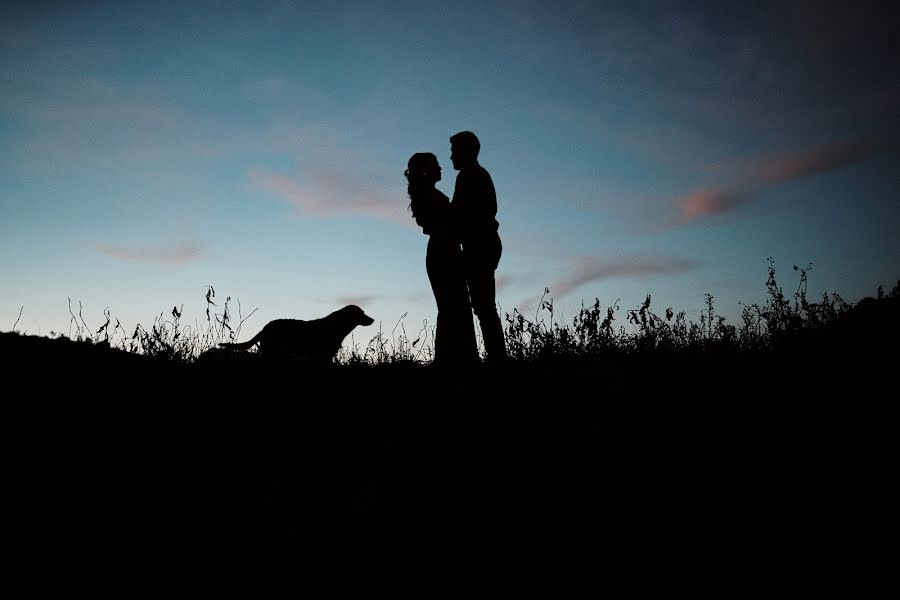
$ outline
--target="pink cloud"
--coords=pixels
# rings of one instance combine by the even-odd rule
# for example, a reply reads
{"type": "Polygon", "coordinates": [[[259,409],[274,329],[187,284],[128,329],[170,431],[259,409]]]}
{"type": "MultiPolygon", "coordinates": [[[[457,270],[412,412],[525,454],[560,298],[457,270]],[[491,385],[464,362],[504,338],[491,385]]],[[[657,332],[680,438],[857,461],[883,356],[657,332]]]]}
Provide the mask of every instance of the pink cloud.
{"type": "Polygon", "coordinates": [[[747,180],[728,186],[712,187],[698,190],[675,200],[674,205],[676,213],[663,228],[685,224],[704,217],[721,215],[753,200],[766,189],[797,179],[842,168],[863,160],[878,151],[883,145],[878,139],[858,139],[847,142],[829,144],[798,152],[762,158],[755,161],[749,170],[752,174],[747,180]]]}
{"type": "Polygon", "coordinates": [[[495,278],[495,285],[497,293],[502,291],[516,281],[517,278],[515,276],[507,274],[502,274],[498,273],[495,278]]]}
{"type": "Polygon", "coordinates": [[[724,188],[711,188],[696,191],[675,201],[678,212],[676,223],[685,223],[704,216],[720,214],[733,209],[748,200],[747,196],[738,192],[724,188]]]}
{"type": "Polygon", "coordinates": [[[593,259],[579,259],[569,275],[554,282],[550,287],[553,296],[557,298],[563,297],[585,284],[613,278],[642,279],[650,277],[684,273],[698,268],[701,264],[696,260],[659,257],[635,257],[623,259],[617,262],[606,262],[593,259]]]}
{"type": "Polygon", "coordinates": [[[357,296],[342,296],[335,298],[334,303],[339,306],[356,305],[363,307],[377,300],[379,298],[373,295],[361,295],[357,296]]]}
{"type": "Polygon", "coordinates": [[[101,253],[117,259],[176,264],[185,264],[196,261],[203,257],[204,253],[196,242],[185,242],[176,244],[142,248],[96,244],[94,245],[101,253]]]}
{"type": "Polygon", "coordinates": [[[301,213],[322,216],[340,214],[362,215],[412,226],[414,222],[410,219],[405,191],[399,188],[394,193],[376,188],[354,179],[352,175],[339,175],[331,171],[323,170],[312,171],[304,179],[302,183],[290,177],[261,169],[255,168],[249,170],[248,175],[257,186],[279,197],[293,206],[301,213]]]}
{"type": "Polygon", "coordinates": [[[870,139],[862,139],[822,146],[798,153],[784,155],[760,161],[757,170],[757,178],[760,183],[771,185],[819,173],[841,168],[863,160],[875,152],[881,146],[878,141],[870,139]]]}
{"type": "Polygon", "coordinates": [[[271,173],[258,169],[250,169],[248,174],[252,180],[262,188],[286,200],[303,212],[309,212],[314,214],[326,213],[335,208],[324,201],[323,197],[315,194],[292,179],[282,175],[271,173]]]}

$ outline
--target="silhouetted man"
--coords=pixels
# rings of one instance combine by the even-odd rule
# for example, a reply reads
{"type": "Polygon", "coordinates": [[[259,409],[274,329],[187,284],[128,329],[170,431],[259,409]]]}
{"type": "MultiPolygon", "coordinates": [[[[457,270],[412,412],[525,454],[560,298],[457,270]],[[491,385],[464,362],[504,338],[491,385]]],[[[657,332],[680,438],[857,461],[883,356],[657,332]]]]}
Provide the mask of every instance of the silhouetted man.
{"type": "Polygon", "coordinates": [[[451,204],[462,245],[464,267],[473,311],[478,318],[482,334],[487,360],[492,363],[506,359],[504,333],[496,305],[495,273],[502,253],[502,246],[498,231],[496,192],[490,174],[477,160],[481,145],[475,134],[469,131],[464,131],[451,136],[451,162],[458,172],[451,204]]]}

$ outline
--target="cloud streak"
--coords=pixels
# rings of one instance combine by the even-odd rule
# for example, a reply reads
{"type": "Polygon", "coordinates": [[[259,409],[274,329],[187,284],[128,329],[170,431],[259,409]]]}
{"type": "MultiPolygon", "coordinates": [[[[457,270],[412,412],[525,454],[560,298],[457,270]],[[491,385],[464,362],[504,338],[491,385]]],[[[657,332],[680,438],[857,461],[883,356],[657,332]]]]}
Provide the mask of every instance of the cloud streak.
{"type": "Polygon", "coordinates": [[[567,276],[553,282],[550,287],[554,297],[562,298],[585,284],[616,278],[625,279],[644,279],[684,273],[697,268],[702,264],[697,260],[660,257],[632,257],[613,262],[594,259],[578,259],[571,271],[567,276]]]}
{"type": "Polygon", "coordinates": [[[800,153],[785,155],[762,161],[758,167],[756,180],[762,185],[773,185],[795,179],[842,168],[863,160],[876,152],[882,146],[879,141],[872,139],[862,139],[817,147],[800,153]]]}
{"type": "Polygon", "coordinates": [[[825,145],[800,152],[769,157],[755,161],[750,170],[751,176],[744,181],[728,186],[719,186],[700,189],[679,198],[674,202],[676,214],[666,225],[670,227],[687,224],[703,218],[716,216],[730,212],[756,199],[764,192],[773,187],[798,179],[843,168],[868,158],[882,147],[881,141],[872,139],[860,139],[825,145]]]}
{"type": "Polygon", "coordinates": [[[293,178],[259,168],[252,168],[247,172],[252,183],[261,189],[273,194],[297,209],[299,213],[316,216],[347,215],[361,215],[411,226],[412,222],[406,209],[408,205],[404,191],[400,189],[393,193],[370,186],[349,176],[340,176],[333,172],[319,169],[309,172],[302,182],[293,178]]]}
{"type": "Polygon", "coordinates": [[[744,193],[726,188],[711,188],[699,190],[681,198],[677,202],[678,209],[677,224],[683,224],[705,216],[710,216],[724,213],[734,209],[748,201],[750,197],[744,193]]]}
{"type": "Polygon", "coordinates": [[[370,295],[362,295],[340,296],[336,297],[333,303],[338,306],[355,305],[365,308],[364,307],[378,300],[379,296],[368,294],[370,295]]]}
{"type": "Polygon", "coordinates": [[[115,259],[180,265],[190,263],[202,259],[205,253],[196,242],[184,242],[170,245],[135,247],[95,244],[96,250],[115,259]]]}

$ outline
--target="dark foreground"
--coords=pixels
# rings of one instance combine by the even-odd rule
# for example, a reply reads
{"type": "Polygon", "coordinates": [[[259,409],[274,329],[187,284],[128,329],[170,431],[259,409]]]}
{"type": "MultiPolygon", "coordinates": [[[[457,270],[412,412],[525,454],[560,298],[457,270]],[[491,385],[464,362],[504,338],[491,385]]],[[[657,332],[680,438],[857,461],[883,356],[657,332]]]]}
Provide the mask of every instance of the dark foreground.
{"type": "Polygon", "coordinates": [[[779,578],[784,589],[870,585],[889,571],[896,475],[893,358],[872,356],[800,362],[786,357],[730,358],[627,359],[595,365],[440,371],[427,368],[339,368],[310,371],[297,366],[223,365],[185,367],[147,362],[49,362],[32,372],[14,362],[6,375],[8,541],[16,550],[15,568],[37,587],[59,583],[95,585],[124,574],[128,596],[161,578],[187,574],[224,585],[263,570],[257,585],[288,574],[297,590],[325,575],[336,589],[350,582],[402,586],[423,578],[423,597],[477,575],[520,586],[553,576],[559,585],[587,577],[590,594],[622,581],[636,591],[646,586],[737,591],[779,578]]]}

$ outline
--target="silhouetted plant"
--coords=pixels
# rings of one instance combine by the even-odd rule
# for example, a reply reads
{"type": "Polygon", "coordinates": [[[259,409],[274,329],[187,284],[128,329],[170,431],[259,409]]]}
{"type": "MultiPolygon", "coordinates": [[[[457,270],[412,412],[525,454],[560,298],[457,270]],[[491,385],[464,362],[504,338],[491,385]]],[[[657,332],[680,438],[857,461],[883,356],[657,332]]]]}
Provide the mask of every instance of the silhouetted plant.
{"type": "MultiPolygon", "coordinates": [[[[647,294],[643,304],[626,312],[626,326],[614,327],[613,323],[619,300],[607,309],[606,318],[600,321],[602,310],[598,299],[589,307],[582,306],[569,329],[554,322],[553,299],[548,297],[550,290],[545,288],[534,318],[529,320],[517,310],[506,314],[506,339],[510,357],[519,361],[557,360],[571,357],[601,359],[615,354],[677,352],[700,352],[709,353],[752,352],[771,350],[809,330],[827,326],[848,311],[850,305],[839,295],[825,293],[820,303],[810,303],[807,297],[808,273],[813,266],[793,267],[800,275],[800,282],[792,298],[787,298],[777,280],[774,261],[770,257],[766,282],[767,298],[763,305],[742,303],[741,322],[737,326],[727,323],[725,317],[716,313],[713,294],[705,293],[706,309],[700,313],[698,322],[688,321],[684,311],[675,312],[671,307],[665,309],[664,318],[651,310],[651,295],[647,294]]],[[[900,281],[891,294],[900,296],[900,281]]]]}
{"type": "Polygon", "coordinates": [[[206,297],[206,327],[197,324],[193,327],[181,323],[183,306],[174,306],[168,319],[163,312],[156,317],[149,331],[139,323],[130,336],[116,318],[115,325],[111,327],[114,318],[108,308],[104,309],[105,322],[93,333],[84,319],[80,302],[77,316],[73,310],[71,299],[69,299],[70,327],[68,335],[62,336],[73,340],[105,345],[122,350],[159,359],[186,362],[193,362],[205,351],[225,341],[233,341],[238,335],[243,324],[257,309],[241,319],[241,309],[238,301],[239,322],[232,327],[231,297],[226,298],[220,313],[211,310],[216,304],[213,300],[215,293],[213,286],[208,286],[206,297]]]}
{"type": "MultiPolygon", "coordinates": [[[[799,282],[792,298],[787,297],[777,280],[774,260],[768,259],[765,303],[740,303],[741,312],[739,325],[731,325],[715,310],[714,295],[704,294],[706,306],[696,322],[688,320],[684,311],[675,311],[668,306],[661,317],[653,311],[650,293],[638,307],[627,310],[624,324],[615,323],[620,299],[604,308],[598,298],[588,307],[583,303],[570,325],[560,324],[549,288],[545,288],[533,316],[529,319],[517,309],[505,314],[505,336],[508,354],[513,361],[522,363],[575,360],[602,361],[610,357],[634,354],[763,352],[781,348],[808,332],[828,327],[853,307],[837,293],[824,293],[819,302],[810,302],[807,295],[810,266],[793,268],[799,275],[799,282]]],[[[107,308],[103,311],[105,322],[94,331],[84,320],[81,302],[76,315],[69,298],[69,339],[99,344],[169,361],[193,362],[205,351],[225,341],[236,341],[243,323],[258,310],[242,318],[239,301],[237,324],[232,313],[232,299],[228,296],[218,313],[214,287],[208,286],[206,293],[206,325],[184,326],[181,322],[184,307],[174,306],[168,316],[163,313],[156,317],[149,330],[138,324],[130,336],[107,308]]],[[[404,312],[388,337],[380,328],[363,349],[352,335],[333,358],[336,364],[362,366],[393,365],[426,365],[433,361],[434,327],[425,322],[414,340],[409,339],[403,323],[404,312]]],[[[900,298],[899,279],[888,295],[880,285],[873,303],[900,298]]],[[[479,352],[484,350],[479,339],[479,352]]]]}
{"type": "Polygon", "coordinates": [[[379,330],[371,339],[364,350],[360,352],[359,346],[352,334],[349,344],[345,343],[335,356],[334,363],[356,366],[394,365],[413,365],[431,361],[433,357],[431,350],[422,343],[423,333],[428,331],[426,325],[414,341],[408,339],[403,322],[408,313],[404,313],[395,325],[390,338],[386,336],[379,325],[379,330]]]}

